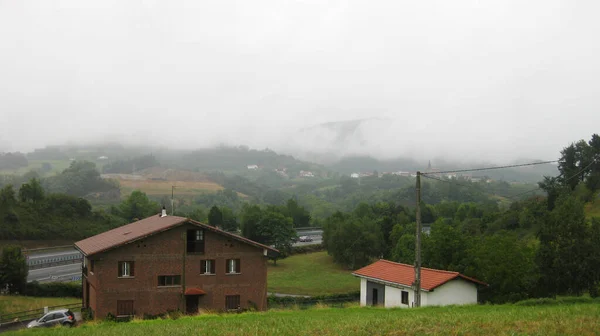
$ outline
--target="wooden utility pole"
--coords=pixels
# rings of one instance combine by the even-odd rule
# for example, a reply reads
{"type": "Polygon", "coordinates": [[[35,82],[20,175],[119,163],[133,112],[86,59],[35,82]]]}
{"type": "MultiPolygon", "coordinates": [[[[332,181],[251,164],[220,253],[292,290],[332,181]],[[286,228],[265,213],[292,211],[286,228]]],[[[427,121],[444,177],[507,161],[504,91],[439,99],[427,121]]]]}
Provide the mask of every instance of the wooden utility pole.
{"type": "Polygon", "coordinates": [[[186,312],[186,300],[185,296],[186,286],[185,275],[186,263],[187,241],[187,233],[185,230],[182,234],[183,238],[183,246],[182,275],[181,284],[182,282],[182,312],[186,312]]]}
{"type": "Polygon", "coordinates": [[[172,186],[172,190],[171,205],[171,215],[174,216],[174,190],[176,187],[177,186],[172,186]]]}
{"type": "Polygon", "coordinates": [[[417,171],[416,182],[416,235],[415,258],[415,279],[414,283],[415,291],[414,303],[415,307],[420,307],[421,303],[421,230],[421,211],[420,207],[421,203],[421,180],[420,182],[421,175],[420,171],[417,171]]]}

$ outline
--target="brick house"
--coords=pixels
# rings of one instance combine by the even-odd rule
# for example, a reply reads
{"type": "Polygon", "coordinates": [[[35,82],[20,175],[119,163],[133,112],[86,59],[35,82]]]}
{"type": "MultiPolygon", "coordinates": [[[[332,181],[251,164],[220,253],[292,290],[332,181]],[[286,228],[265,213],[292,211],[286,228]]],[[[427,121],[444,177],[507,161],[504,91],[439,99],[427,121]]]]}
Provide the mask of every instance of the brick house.
{"type": "Polygon", "coordinates": [[[275,249],[202,223],[185,218],[166,215],[164,209],[162,213],[76,242],[75,246],[84,256],[82,281],[83,291],[83,307],[89,308],[95,318],[105,318],[109,313],[115,316],[132,316],[155,315],[174,310],[196,313],[201,309],[218,311],[249,308],[263,310],[267,309],[267,254],[279,253],[275,249]]]}

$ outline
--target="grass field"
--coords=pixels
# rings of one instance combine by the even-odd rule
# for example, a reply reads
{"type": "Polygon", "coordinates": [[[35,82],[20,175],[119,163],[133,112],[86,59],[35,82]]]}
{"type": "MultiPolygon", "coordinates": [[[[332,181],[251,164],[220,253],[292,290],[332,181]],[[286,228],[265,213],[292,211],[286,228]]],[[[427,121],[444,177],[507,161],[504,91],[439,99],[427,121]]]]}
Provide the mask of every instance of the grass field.
{"type": "Polygon", "coordinates": [[[42,308],[46,306],[52,306],[75,303],[80,303],[82,299],[76,298],[42,298],[22,296],[8,296],[0,295],[0,314],[6,313],[17,312],[42,308]]]}
{"type": "Polygon", "coordinates": [[[325,252],[315,252],[315,253],[295,255],[278,261],[276,267],[269,261],[268,276],[268,291],[278,293],[308,295],[316,295],[340,293],[344,293],[360,290],[360,280],[351,275],[351,271],[343,269],[338,265],[334,264],[332,257],[325,252]]]}
{"type": "Polygon", "coordinates": [[[185,317],[175,320],[134,321],[129,323],[94,323],[71,329],[57,328],[7,333],[7,335],[83,335],[87,336],[136,335],[167,335],[171,336],[188,335],[317,335],[321,336],[334,335],[451,335],[597,335],[600,331],[600,304],[574,304],[572,305],[534,306],[527,307],[510,305],[496,306],[433,307],[412,309],[358,308],[324,308],[318,309],[220,315],[205,315],[193,317],[185,317]]]}
{"type": "Polygon", "coordinates": [[[213,182],[203,181],[204,182],[194,181],[167,181],[145,180],[126,180],[120,179],[119,182],[121,186],[121,194],[124,196],[128,196],[133,190],[139,190],[149,195],[171,195],[172,186],[176,186],[175,191],[176,195],[193,195],[201,193],[214,192],[224,189],[221,185],[213,182]]]}

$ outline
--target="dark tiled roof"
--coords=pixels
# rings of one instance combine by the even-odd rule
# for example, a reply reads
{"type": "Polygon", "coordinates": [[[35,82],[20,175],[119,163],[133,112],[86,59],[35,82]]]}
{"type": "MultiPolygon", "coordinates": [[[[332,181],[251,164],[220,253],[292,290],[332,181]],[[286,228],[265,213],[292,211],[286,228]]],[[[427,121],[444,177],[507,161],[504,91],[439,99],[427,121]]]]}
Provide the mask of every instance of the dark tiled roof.
{"type": "MultiPolygon", "coordinates": [[[[411,286],[414,281],[415,273],[414,266],[410,265],[392,262],[383,259],[364,267],[354,272],[353,275],[367,277],[381,280],[406,286],[411,286]]],[[[484,285],[488,285],[483,282],[463,275],[457,272],[448,271],[425,268],[421,268],[421,288],[428,291],[440,286],[445,283],[456,278],[461,278],[474,283],[484,285]]]]}
{"type": "Polygon", "coordinates": [[[275,249],[248,239],[193,220],[182,217],[174,216],[168,216],[162,217],[155,215],[99,234],[74,243],[76,247],[88,256],[101,252],[109,250],[133,241],[164,231],[172,228],[187,222],[214,232],[260,248],[264,248],[276,253],[280,252],[275,249]]]}

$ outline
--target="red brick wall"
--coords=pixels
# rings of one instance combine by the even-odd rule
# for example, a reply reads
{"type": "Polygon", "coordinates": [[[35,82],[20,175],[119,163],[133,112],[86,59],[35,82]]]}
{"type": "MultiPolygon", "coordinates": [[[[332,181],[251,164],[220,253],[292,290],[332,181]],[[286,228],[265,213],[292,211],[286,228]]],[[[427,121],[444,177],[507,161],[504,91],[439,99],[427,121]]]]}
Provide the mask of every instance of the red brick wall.
{"type": "MultiPolygon", "coordinates": [[[[133,300],[136,315],[164,313],[169,310],[185,309],[181,295],[183,286],[169,287],[158,287],[158,275],[182,275],[182,271],[184,243],[182,235],[187,229],[194,229],[198,227],[188,224],[176,228],[156,234],[143,240],[128,244],[111,251],[92,256],[95,261],[95,273],[89,276],[90,284],[94,285],[97,291],[95,309],[90,296],[90,305],[98,318],[105,318],[109,312],[116,316],[117,300],[133,300]],[[118,261],[134,261],[134,278],[118,278],[118,261]]],[[[204,229],[205,254],[186,254],[186,288],[198,288],[204,290],[207,294],[200,297],[199,309],[220,310],[225,309],[225,295],[240,295],[240,304],[242,308],[250,308],[249,300],[261,310],[266,309],[267,260],[262,249],[204,229]],[[200,275],[200,263],[201,259],[214,259],[216,263],[215,271],[216,275],[200,275]],[[226,259],[241,259],[241,274],[231,275],[226,274],[226,259]]]]}

